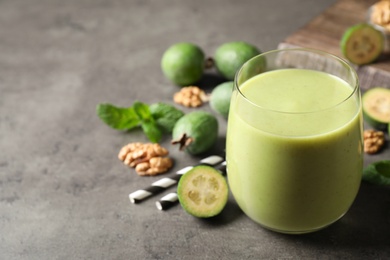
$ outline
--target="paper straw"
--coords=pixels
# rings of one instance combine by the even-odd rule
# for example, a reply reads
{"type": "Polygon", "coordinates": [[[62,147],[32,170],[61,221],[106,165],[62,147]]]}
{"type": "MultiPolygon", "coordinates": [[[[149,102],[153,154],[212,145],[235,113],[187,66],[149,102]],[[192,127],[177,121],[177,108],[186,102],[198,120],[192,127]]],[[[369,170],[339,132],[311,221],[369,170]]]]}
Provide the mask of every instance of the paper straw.
{"type": "MultiPolygon", "coordinates": [[[[157,209],[161,210],[165,210],[177,204],[178,202],[178,198],[177,193],[169,193],[161,198],[159,201],[156,201],[156,205],[157,209]]],[[[219,164],[214,166],[214,168],[220,171],[222,175],[223,174],[226,174],[226,161],[223,161],[223,162],[219,164]]]]}
{"type": "Polygon", "coordinates": [[[158,201],[156,201],[156,205],[157,209],[161,210],[165,210],[169,208],[178,203],[178,198],[177,193],[170,193],[164,196],[158,201]]]}
{"type": "MultiPolygon", "coordinates": [[[[176,172],[176,174],[170,177],[166,177],[154,182],[148,187],[144,189],[141,189],[129,194],[129,198],[132,203],[137,203],[142,201],[149,197],[157,194],[176,184],[179,180],[182,175],[193,168],[195,166],[187,166],[176,172]]],[[[212,155],[201,160],[198,165],[203,165],[216,166],[225,160],[221,157],[216,155],[212,155]]]]}

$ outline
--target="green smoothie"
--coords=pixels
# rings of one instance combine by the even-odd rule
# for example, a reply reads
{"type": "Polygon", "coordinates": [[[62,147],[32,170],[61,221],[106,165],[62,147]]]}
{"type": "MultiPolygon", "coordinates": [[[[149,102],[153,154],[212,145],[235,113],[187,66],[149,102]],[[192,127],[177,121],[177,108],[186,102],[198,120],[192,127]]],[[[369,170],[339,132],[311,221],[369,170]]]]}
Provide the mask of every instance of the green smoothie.
{"type": "Polygon", "coordinates": [[[227,164],[229,185],[234,196],[241,209],[253,220],[270,229],[287,233],[304,233],[320,229],[336,221],[346,213],[356,197],[360,184],[363,164],[362,145],[362,122],[359,95],[353,95],[353,88],[341,79],[322,72],[302,69],[281,69],[260,74],[244,82],[240,87],[240,92],[235,90],[232,96],[228,122],[227,139],[227,164]]]}

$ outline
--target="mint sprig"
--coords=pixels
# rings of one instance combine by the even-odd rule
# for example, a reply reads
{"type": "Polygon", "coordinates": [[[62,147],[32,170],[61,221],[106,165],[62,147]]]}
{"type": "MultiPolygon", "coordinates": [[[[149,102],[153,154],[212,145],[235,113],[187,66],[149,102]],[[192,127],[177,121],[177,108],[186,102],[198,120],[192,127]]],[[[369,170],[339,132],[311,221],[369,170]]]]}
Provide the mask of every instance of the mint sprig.
{"type": "Polygon", "coordinates": [[[149,140],[154,143],[158,143],[161,139],[163,135],[163,133],[161,130],[154,121],[146,121],[141,124],[143,131],[149,140]]]}
{"type": "Polygon", "coordinates": [[[131,130],[138,127],[141,127],[147,138],[152,142],[156,143],[160,141],[164,133],[168,132],[168,133],[172,132],[173,127],[177,120],[185,114],[182,111],[170,105],[163,103],[158,103],[150,105],[137,101],[130,107],[124,108],[114,106],[114,105],[106,103],[99,104],[96,109],[97,114],[100,119],[109,126],[117,130],[131,130]]]}
{"type": "Polygon", "coordinates": [[[116,107],[110,104],[104,103],[98,105],[96,111],[97,109],[97,114],[101,120],[111,127],[118,130],[129,130],[134,128],[139,125],[140,121],[133,107],[124,108],[116,107]]]}
{"type": "Polygon", "coordinates": [[[137,101],[133,103],[133,106],[132,106],[135,112],[135,113],[140,121],[153,121],[153,119],[148,105],[144,103],[137,101]]]}
{"type": "Polygon", "coordinates": [[[184,114],[184,112],[170,105],[165,103],[159,102],[160,103],[156,103],[149,106],[150,111],[157,124],[163,131],[167,133],[171,133],[175,124],[184,114]]]}
{"type": "Polygon", "coordinates": [[[160,141],[162,137],[162,132],[159,128],[153,117],[147,104],[136,101],[133,105],[134,110],[137,116],[141,123],[140,123],[143,130],[148,139],[153,142],[156,143],[160,141]]]}
{"type": "Polygon", "coordinates": [[[363,180],[374,184],[383,185],[390,185],[390,160],[382,160],[369,164],[365,169],[364,167],[362,178],[363,180]]]}

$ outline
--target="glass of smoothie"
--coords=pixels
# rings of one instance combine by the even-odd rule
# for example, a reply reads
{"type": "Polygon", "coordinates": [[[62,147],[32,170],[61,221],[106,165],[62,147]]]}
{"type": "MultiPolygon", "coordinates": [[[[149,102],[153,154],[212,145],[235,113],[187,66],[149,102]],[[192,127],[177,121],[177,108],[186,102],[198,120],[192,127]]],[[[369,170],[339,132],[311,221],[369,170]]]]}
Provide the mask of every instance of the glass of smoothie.
{"type": "Polygon", "coordinates": [[[246,62],[237,73],[229,111],[226,148],[227,170],[229,186],[236,201],[245,214],[265,228],[282,233],[301,234],[319,230],[337,221],[348,211],[358,192],[361,180],[363,164],[363,150],[361,100],[357,74],[349,64],[336,56],[316,50],[304,49],[282,49],[261,54],[246,62]]]}

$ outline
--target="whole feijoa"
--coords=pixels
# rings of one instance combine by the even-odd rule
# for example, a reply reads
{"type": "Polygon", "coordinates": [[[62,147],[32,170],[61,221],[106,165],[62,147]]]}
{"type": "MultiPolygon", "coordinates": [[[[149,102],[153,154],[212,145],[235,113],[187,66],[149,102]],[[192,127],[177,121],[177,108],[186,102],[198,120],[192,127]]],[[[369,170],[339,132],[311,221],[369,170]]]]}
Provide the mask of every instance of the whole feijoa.
{"type": "Polygon", "coordinates": [[[225,78],[229,80],[233,80],[236,73],[241,67],[244,63],[253,57],[261,53],[261,51],[256,47],[246,42],[240,41],[236,41],[234,42],[230,42],[223,44],[217,48],[215,53],[214,58],[215,65],[217,69],[225,78]]]}
{"type": "Polygon", "coordinates": [[[233,89],[234,82],[233,81],[229,81],[220,84],[215,87],[211,93],[209,101],[211,108],[225,118],[227,118],[229,113],[230,101],[233,89]]]}
{"type": "Polygon", "coordinates": [[[172,132],[172,144],[180,144],[180,149],[194,155],[203,153],[210,149],[216,142],[218,137],[218,122],[215,116],[210,113],[203,111],[194,111],[185,115],[178,120],[175,125],[172,132]]]}
{"type": "Polygon", "coordinates": [[[193,84],[197,82],[203,75],[204,68],[205,62],[205,57],[204,53],[200,47],[191,43],[183,42],[174,44],[167,49],[162,56],[161,65],[162,70],[165,76],[175,84],[181,86],[185,86],[193,84]]]}

